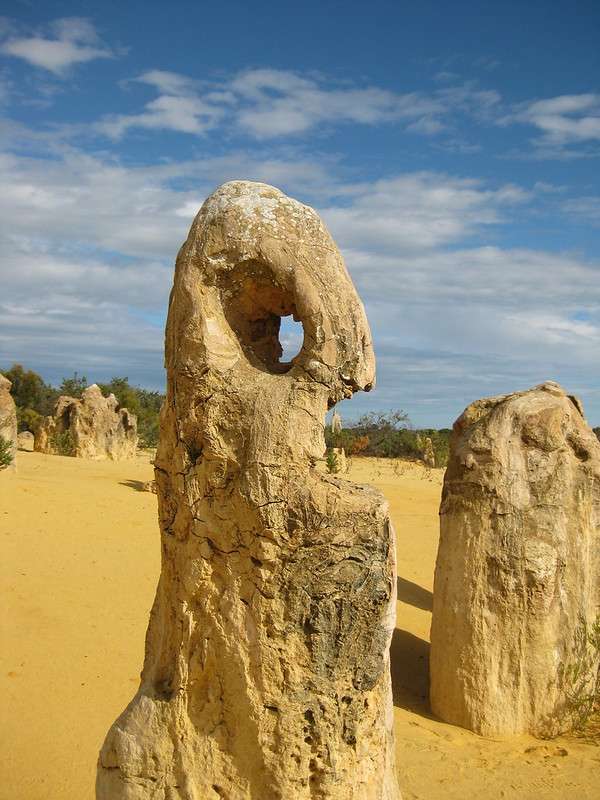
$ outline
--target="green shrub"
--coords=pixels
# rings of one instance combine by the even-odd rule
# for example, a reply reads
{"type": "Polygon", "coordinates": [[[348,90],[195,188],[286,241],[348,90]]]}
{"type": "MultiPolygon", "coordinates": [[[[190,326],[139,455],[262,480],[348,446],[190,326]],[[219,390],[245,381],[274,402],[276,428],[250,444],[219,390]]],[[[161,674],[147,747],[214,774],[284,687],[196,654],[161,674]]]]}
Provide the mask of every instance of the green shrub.
{"type": "Polygon", "coordinates": [[[27,430],[34,432],[43,418],[51,413],[54,404],[59,394],[57,390],[45,383],[41,376],[31,370],[25,371],[22,365],[14,364],[9,370],[2,370],[2,374],[10,380],[12,385],[10,391],[17,409],[17,419],[19,431],[27,430]]]}
{"type": "Polygon", "coordinates": [[[583,729],[589,721],[597,701],[600,697],[600,671],[599,667],[600,647],[600,613],[591,624],[583,618],[578,635],[580,655],[577,661],[568,665],[566,675],[572,686],[572,709],[574,729],[583,729]]]}
{"type": "Polygon", "coordinates": [[[77,372],[74,372],[73,377],[68,379],[63,377],[61,385],[59,389],[61,395],[77,398],[81,398],[83,391],[88,387],[86,376],[78,377],[77,372]]]}
{"type": "Polygon", "coordinates": [[[56,432],[49,435],[49,443],[55,454],[65,456],[75,456],[75,442],[71,430],[67,430],[63,432],[56,432]]]}
{"type": "Polygon", "coordinates": [[[338,462],[337,455],[332,449],[328,449],[326,456],[326,463],[327,473],[331,474],[339,472],[339,467],[338,462]]]}
{"type": "Polygon", "coordinates": [[[0,433],[0,470],[5,469],[13,463],[12,442],[6,439],[0,433]]]}
{"type": "Polygon", "coordinates": [[[402,458],[418,460],[422,458],[424,444],[427,438],[431,439],[435,455],[435,467],[442,467],[448,464],[451,429],[430,429],[412,430],[408,416],[401,410],[392,410],[388,412],[369,412],[337,433],[333,433],[329,424],[325,429],[325,443],[327,448],[342,446],[348,455],[361,455],[379,458],[402,458]]]}
{"type": "Polygon", "coordinates": [[[31,408],[17,408],[17,422],[19,431],[29,431],[33,433],[37,429],[44,418],[40,413],[31,408]]]}

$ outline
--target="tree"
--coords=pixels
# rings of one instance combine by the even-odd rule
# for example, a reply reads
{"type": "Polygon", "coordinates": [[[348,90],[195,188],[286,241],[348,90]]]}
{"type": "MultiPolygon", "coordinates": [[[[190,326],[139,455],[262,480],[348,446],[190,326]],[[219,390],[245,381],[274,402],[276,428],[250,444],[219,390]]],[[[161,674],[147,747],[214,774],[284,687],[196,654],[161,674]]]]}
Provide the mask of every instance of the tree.
{"type": "Polygon", "coordinates": [[[422,458],[424,445],[427,438],[431,439],[435,456],[435,465],[439,467],[447,465],[449,452],[449,442],[452,431],[448,429],[428,429],[416,430],[412,429],[408,415],[401,410],[392,410],[388,412],[370,412],[362,415],[359,420],[346,426],[341,432],[333,433],[329,424],[325,429],[325,443],[327,447],[343,447],[348,455],[359,455],[381,458],[398,457],[418,460],[422,458]]]}
{"type": "Polygon", "coordinates": [[[361,416],[351,430],[355,437],[368,437],[369,445],[363,449],[364,455],[370,455],[378,457],[414,457],[418,452],[417,433],[410,428],[409,416],[399,409],[388,412],[370,412],[361,416]]]}
{"type": "Polygon", "coordinates": [[[63,377],[59,392],[63,395],[76,398],[81,398],[83,392],[87,387],[87,380],[86,376],[78,377],[77,372],[74,372],[73,377],[68,379],[63,377]]]}
{"type": "Polygon", "coordinates": [[[112,393],[116,396],[119,407],[127,408],[132,413],[139,415],[140,406],[137,394],[139,387],[133,387],[129,384],[127,376],[120,378],[114,376],[108,384],[100,383],[98,384],[104,396],[107,396],[112,393]]]}
{"type": "Polygon", "coordinates": [[[51,413],[54,404],[58,396],[57,390],[45,383],[41,376],[31,370],[25,371],[22,365],[14,364],[9,370],[2,371],[3,375],[11,381],[12,385],[10,391],[17,408],[17,421],[20,430],[27,430],[34,431],[44,417],[51,413]]]}
{"type": "Polygon", "coordinates": [[[0,436],[0,470],[1,470],[11,465],[13,461],[12,447],[12,443],[1,435],[0,436]]]}

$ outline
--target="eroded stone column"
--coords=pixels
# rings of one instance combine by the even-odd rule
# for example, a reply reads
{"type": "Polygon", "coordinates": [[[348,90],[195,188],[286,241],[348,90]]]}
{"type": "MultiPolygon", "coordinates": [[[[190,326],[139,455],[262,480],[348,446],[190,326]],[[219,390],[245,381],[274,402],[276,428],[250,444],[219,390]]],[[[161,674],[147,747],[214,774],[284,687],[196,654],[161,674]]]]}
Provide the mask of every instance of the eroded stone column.
{"type": "Polygon", "coordinates": [[[509,734],[530,733],[544,738],[570,729],[573,694],[586,688],[567,679],[567,665],[576,663],[581,649],[581,620],[593,621],[600,610],[600,444],[585,421],[577,398],[569,398],[557,384],[548,382],[528,391],[473,403],[455,423],[440,510],[440,542],[436,565],[431,640],[431,706],[436,716],[481,734],[509,734]]]}
{"type": "Polygon", "coordinates": [[[14,473],[17,469],[17,416],[15,403],[10,392],[12,384],[4,375],[0,374],[0,433],[7,445],[7,450],[12,457],[11,463],[5,468],[14,473]]]}
{"type": "Polygon", "coordinates": [[[336,246],[315,212],[264,184],[233,182],[220,187],[203,205],[178,256],[166,330],[167,399],[161,414],[161,433],[156,465],[162,547],[162,571],[148,630],[141,688],[111,729],[100,754],[97,784],[98,800],[173,798],[248,800],[319,798],[399,800],[395,771],[389,647],[395,620],[395,546],[386,503],[379,492],[318,473],[314,465],[324,452],[325,413],[338,401],[374,384],[374,356],[366,317],[336,246]],[[303,348],[290,363],[280,363],[279,318],[292,314],[305,327],[303,348]]]}

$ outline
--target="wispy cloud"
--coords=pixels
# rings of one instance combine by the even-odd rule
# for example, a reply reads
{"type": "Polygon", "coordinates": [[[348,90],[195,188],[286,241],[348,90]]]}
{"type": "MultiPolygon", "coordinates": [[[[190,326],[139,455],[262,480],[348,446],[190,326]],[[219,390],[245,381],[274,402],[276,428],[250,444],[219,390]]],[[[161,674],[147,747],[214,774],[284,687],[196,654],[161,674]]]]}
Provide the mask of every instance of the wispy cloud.
{"type": "Polygon", "coordinates": [[[133,128],[159,129],[201,135],[225,121],[238,134],[243,133],[257,140],[274,139],[292,135],[296,136],[325,125],[355,123],[371,125],[400,120],[412,121],[429,119],[444,111],[440,104],[424,95],[412,94],[400,96],[376,87],[332,86],[324,77],[305,77],[289,71],[261,69],[245,71],[220,82],[198,82],[181,75],[154,70],[140,76],[137,80],[154,88],[159,95],[146,104],[142,112],[105,118],[96,125],[97,130],[117,139],[133,128]]]}
{"type": "Polygon", "coordinates": [[[58,76],[64,76],[72,66],[101,58],[114,58],[114,53],[100,41],[93,25],[88,20],[78,17],[71,17],[55,20],[49,27],[49,35],[45,35],[41,32],[27,36],[11,36],[0,44],[0,53],[22,59],[35,67],[47,70],[58,76]]]}
{"type": "Polygon", "coordinates": [[[430,172],[420,172],[407,174],[359,186],[354,189],[352,202],[343,208],[330,208],[321,210],[332,229],[335,238],[349,248],[369,246],[398,255],[425,251],[454,244],[482,229],[502,223],[504,210],[524,203],[530,195],[515,185],[505,185],[496,190],[487,189],[480,181],[430,172]]]}
{"type": "Polygon", "coordinates": [[[237,115],[239,126],[249,129],[256,138],[269,138],[282,135],[302,133],[323,124],[334,123],[355,123],[371,125],[400,120],[411,121],[433,116],[443,112],[443,108],[433,99],[418,93],[401,95],[376,87],[336,86],[321,77],[302,77],[293,73],[264,69],[247,71],[235,77],[230,86],[241,106],[237,115]]]}
{"type": "Polygon", "coordinates": [[[545,100],[534,101],[522,112],[521,117],[524,121],[529,121],[541,130],[549,141],[561,144],[573,141],[600,140],[600,95],[594,94],[584,94],[582,95],[567,95],[545,100]]]}
{"type": "MultiPolygon", "coordinates": [[[[600,286],[596,279],[600,264],[575,255],[483,244],[531,205],[547,186],[527,191],[510,183],[493,187],[482,181],[434,172],[415,172],[369,183],[340,185],[322,163],[259,157],[250,151],[220,159],[170,163],[134,169],[68,148],[59,159],[5,156],[3,203],[5,276],[1,301],[5,339],[0,338],[4,363],[33,351],[46,364],[57,364],[64,370],[94,363],[100,377],[113,375],[122,363],[132,378],[150,385],[160,380],[163,315],[171,281],[174,258],[204,197],[223,179],[242,176],[286,186],[303,186],[342,250],[355,285],[366,306],[378,353],[380,404],[400,405],[391,388],[400,393],[414,421],[427,423],[429,411],[422,403],[423,380],[436,396],[463,398],[523,388],[539,380],[568,375],[575,347],[579,379],[595,374],[600,343],[600,286]],[[157,364],[153,379],[135,371],[143,362],[157,364]],[[420,370],[420,389],[410,389],[411,370],[420,370]]],[[[374,398],[355,401],[367,408],[374,398]]]]}
{"type": "Polygon", "coordinates": [[[471,84],[437,90],[433,93],[415,92],[400,94],[375,86],[364,87],[332,81],[323,75],[301,75],[292,71],[269,69],[255,69],[244,71],[219,81],[194,81],[183,75],[153,70],[143,74],[136,80],[155,89],[159,96],[147,103],[142,112],[103,118],[95,129],[117,139],[133,128],[160,129],[202,135],[222,124],[227,124],[230,134],[244,135],[260,141],[296,136],[338,125],[356,124],[369,126],[400,124],[411,133],[433,136],[446,129],[452,113],[470,114],[482,119],[489,117],[500,98],[494,91],[481,91],[471,84]]]}
{"type": "MultiPolygon", "coordinates": [[[[166,71],[152,70],[136,78],[135,82],[150,86],[159,92],[158,97],[146,104],[142,112],[128,115],[117,115],[106,117],[94,126],[97,131],[117,139],[121,138],[132,129],[167,130],[200,136],[217,125],[226,112],[226,105],[222,94],[216,97],[212,92],[206,92],[206,96],[202,96],[199,82],[186,77],[166,71]]],[[[133,83],[129,81],[124,84],[133,83]]]]}
{"type": "Polygon", "coordinates": [[[544,157],[571,157],[584,154],[586,150],[581,150],[581,146],[586,145],[590,146],[600,141],[600,94],[594,93],[575,95],[564,95],[552,98],[531,101],[517,105],[510,112],[499,119],[499,124],[505,126],[517,124],[523,124],[531,126],[541,134],[533,138],[532,142],[538,154],[544,157]]]}

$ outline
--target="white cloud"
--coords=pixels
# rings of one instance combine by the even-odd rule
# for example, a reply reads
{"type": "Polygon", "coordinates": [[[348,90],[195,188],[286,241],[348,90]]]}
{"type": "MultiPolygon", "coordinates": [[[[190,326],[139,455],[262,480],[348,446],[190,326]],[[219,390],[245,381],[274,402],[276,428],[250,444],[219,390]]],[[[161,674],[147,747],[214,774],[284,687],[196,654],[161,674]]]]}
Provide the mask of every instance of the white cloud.
{"type": "MultiPolygon", "coordinates": [[[[316,207],[341,248],[350,273],[367,310],[378,354],[378,385],[373,395],[357,399],[355,408],[405,407],[416,424],[450,424],[469,400],[526,387],[546,379],[558,380],[570,391],[581,394],[585,406],[591,395],[583,383],[597,381],[597,355],[600,348],[600,264],[576,254],[500,246],[506,224],[539,204],[539,197],[554,193],[577,210],[577,200],[542,184],[530,192],[513,184],[492,187],[483,181],[430,171],[393,176],[373,183],[340,184],[340,168],[329,170],[336,163],[303,158],[291,150],[266,158],[248,149],[219,158],[128,168],[115,161],[69,149],[45,152],[42,157],[6,155],[0,163],[3,175],[2,214],[6,234],[2,247],[0,367],[22,360],[27,366],[54,365],[66,375],[76,369],[97,380],[123,374],[152,388],[162,381],[162,329],[175,256],[203,199],[222,181],[239,177],[270,182],[316,207]]],[[[285,328],[282,337],[288,347],[298,346],[298,333],[285,328]]],[[[173,86],[167,74],[154,79],[173,86]]]]}
{"type": "MultiPolygon", "coordinates": [[[[186,77],[168,71],[152,70],[138,77],[135,82],[151,86],[159,92],[159,96],[145,105],[143,112],[136,114],[109,116],[95,124],[94,129],[113,138],[119,139],[131,129],[139,128],[153,130],[169,130],[201,136],[215,127],[225,114],[228,97],[224,94],[216,94],[207,91],[205,98],[200,95],[200,84],[186,77]]],[[[130,81],[123,84],[129,85],[130,81]]]]}
{"type": "Polygon", "coordinates": [[[33,66],[48,70],[59,76],[63,76],[75,64],[88,62],[100,58],[113,58],[115,54],[101,43],[92,24],[86,19],[75,17],[58,19],[51,26],[52,38],[38,34],[27,37],[10,37],[0,45],[0,53],[25,60],[33,66]]]}
{"type": "Polygon", "coordinates": [[[160,96],[146,104],[142,113],[105,118],[98,123],[97,130],[118,138],[132,128],[162,129],[201,135],[226,119],[237,131],[257,139],[268,139],[300,134],[323,125],[355,123],[370,125],[401,120],[412,121],[425,120],[432,131],[438,126],[433,117],[445,111],[437,101],[420,94],[399,95],[374,87],[365,88],[332,86],[325,78],[303,77],[288,71],[260,69],[245,71],[219,83],[201,83],[177,74],[153,70],[140,76],[137,80],[156,89],[160,96]]]}
{"type": "Polygon", "coordinates": [[[5,230],[16,236],[30,237],[33,230],[38,239],[58,242],[68,245],[80,245],[138,258],[171,258],[188,231],[189,224],[176,211],[185,199],[185,194],[175,193],[168,188],[168,182],[186,173],[185,166],[127,169],[72,150],[61,159],[39,159],[6,155],[0,159],[0,167],[4,176],[4,189],[1,200],[5,230]]]}
{"type": "Polygon", "coordinates": [[[527,102],[515,107],[511,113],[500,118],[498,123],[505,125],[517,123],[530,125],[538,129],[542,135],[533,141],[543,157],[555,157],[561,153],[572,156],[581,153],[567,148],[600,141],[600,96],[597,92],[577,95],[566,95],[546,99],[527,102]]]}
{"type": "Polygon", "coordinates": [[[194,81],[185,76],[153,69],[136,79],[158,91],[158,97],[146,104],[143,112],[104,118],[97,124],[96,130],[117,138],[134,128],[163,129],[199,135],[226,123],[229,135],[244,135],[259,140],[275,139],[300,134],[334,125],[356,124],[372,126],[395,123],[404,125],[407,131],[432,136],[446,129],[449,117],[454,113],[469,114],[481,119],[487,119],[499,101],[498,93],[481,91],[471,84],[440,90],[430,94],[415,92],[400,94],[375,86],[361,87],[333,82],[321,75],[303,76],[291,71],[268,69],[254,69],[241,72],[220,81],[194,81]]]}
{"type": "Polygon", "coordinates": [[[495,191],[484,188],[480,181],[421,171],[383,180],[356,188],[353,201],[344,208],[321,208],[322,215],[337,241],[343,242],[346,248],[370,246],[378,251],[392,252],[400,255],[408,251],[417,252],[458,242],[482,227],[500,224],[504,208],[525,203],[528,193],[513,185],[507,185],[495,191]]]}
{"type": "Polygon", "coordinates": [[[377,386],[372,396],[356,398],[357,408],[402,406],[416,425],[450,425],[468,403],[480,397],[493,396],[527,388],[548,379],[560,382],[567,391],[579,395],[591,422],[597,425],[600,394],[597,387],[598,357],[600,350],[600,261],[587,262],[575,256],[523,249],[509,250],[497,247],[480,247],[450,251],[436,250],[397,258],[372,251],[367,254],[344,251],[345,260],[365,307],[374,338],[377,361],[377,386]],[[424,405],[424,398],[431,396],[431,404],[424,405]]]}
{"type": "Polygon", "coordinates": [[[375,87],[359,88],[330,85],[326,79],[302,77],[290,72],[271,70],[251,70],[236,76],[229,87],[237,96],[241,103],[250,103],[249,107],[240,109],[237,123],[258,138],[269,138],[280,135],[300,133],[324,123],[355,123],[373,125],[385,122],[426,118],[431,119],[433,115],[444,111],[440,104],[424,95],[416,93],[401,95],[375,87]]]}
{"type": "Polygon", "coordinates": [[[563,208],[565,212],[571,214],[579,220],[588,221],[600,226],[600,196],[584,196],[565,201],[563,208]]]}
{"type": "Polygon", "coordinates": [[[528,119],[550,137],[559,141],[593,139],[600,139],[600,95],[592,94],[568,95],[545,100],[535,101],[523,112],[524,118],[528,119]]]}
{"type": "Polygon", "coordinates": [[[2,295],[0,299],[0,314],[3,320],[3,331],[0,335],[0,354],[2,367],[6,368],[16,361],[41,372],[45,379],[56,383],[74,371],[87,372],[92,380],[107,380],[115,374],[127,374],[135,382],[158,388],[162,384],[161,373],[165,303],[172,281],[172,269],[156,262],[110,258],[108,254],[66,244],[61,248],[56,242],[37,238],[11,236],[2,241],[2,295]]]}

